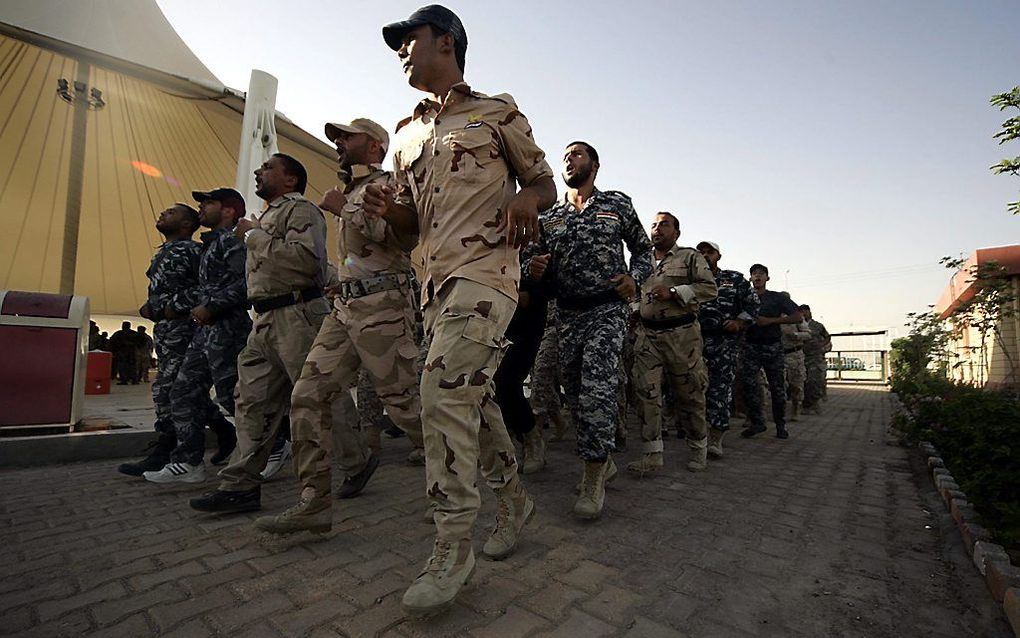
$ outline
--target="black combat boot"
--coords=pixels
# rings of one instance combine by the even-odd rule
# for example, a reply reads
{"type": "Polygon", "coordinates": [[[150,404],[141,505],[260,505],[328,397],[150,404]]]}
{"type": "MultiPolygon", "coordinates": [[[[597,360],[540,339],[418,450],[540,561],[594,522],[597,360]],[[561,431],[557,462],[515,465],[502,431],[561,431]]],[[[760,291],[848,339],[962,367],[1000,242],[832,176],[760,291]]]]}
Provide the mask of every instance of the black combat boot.
{"type": "Polygon", "coordinates": [[[208,426],[216,436],[218,448],[215,454],[210,458],[210,462],[214,465],[221,465],[225,464],[236,446],[237,440],[235,428],[218,410],[209,417],[208,426]]]}
{"type": "Polygon", "coordinates": [[[189,501],[190,507],[198,511],[220,513],[233,513],[255,511],[260,510],[260,488],[257,487],[249,490],[237,491],[229,491],[217,490],[209,492],[198,498],[194,498],[189,501]]]}
{"type": "Polygon", "coordinates": [[[157,440],[150,442],[146,449],[148,456],[137,462],[121,464],[118,468],[119,473],[131,476],[141,477],[144,472],[161,470],[170,460],[170,455],[177,444],[176,437],[171,428],[171,432],[160,432],[157,440]]]}

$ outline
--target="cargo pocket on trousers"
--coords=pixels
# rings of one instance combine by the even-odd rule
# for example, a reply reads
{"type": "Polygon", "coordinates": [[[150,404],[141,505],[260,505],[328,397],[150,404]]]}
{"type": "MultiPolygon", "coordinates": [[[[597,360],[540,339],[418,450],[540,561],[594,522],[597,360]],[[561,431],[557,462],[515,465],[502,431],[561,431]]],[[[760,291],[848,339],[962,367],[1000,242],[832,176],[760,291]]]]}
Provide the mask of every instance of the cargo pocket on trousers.
{"type": "Polygon", "coordinates": [[[497,348],[501,346],[502,336],[497,334],[497,324],[492,320],[484,317],[476,316],[468,316],[461,336],[467,339],[488,347],[497,348]]]}

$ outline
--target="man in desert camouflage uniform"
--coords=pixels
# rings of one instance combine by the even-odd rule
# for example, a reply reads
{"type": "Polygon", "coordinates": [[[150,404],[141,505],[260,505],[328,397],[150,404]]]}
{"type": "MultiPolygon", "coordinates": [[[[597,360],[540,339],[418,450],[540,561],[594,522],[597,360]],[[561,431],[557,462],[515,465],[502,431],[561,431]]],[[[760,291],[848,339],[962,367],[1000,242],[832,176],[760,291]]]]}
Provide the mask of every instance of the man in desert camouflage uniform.
{"type": "Polygon", "coordinates": [[[756,319],[760,302],[747,279],[738,271],[721,269],[718,264],[722,256],[717,242],[703,241],[696,245],[711,269],[716,280],[718,295],[715,299],[702,303],[699,309],[699,320],[704,346],[704,356],[708,373],[708,387],[706,391],[706,420],[709,427],[708,457],[720,459],[723,455],[722,443],[729,424],[734,382],[737,368],[741,333],[749,327],[756,319]]]}
{"type": "Polygon", "coordinates": [[[807,304],[802,304],[800,309],[808,325],[810,336],[803,344],[806,372],[803,407],[805,411],[819,412],[821,399],[825,396],[827,385],[826,381],[827,369],[825,354],[833,349],[830,335],[823,324],[812,318],[811,309],[807,304]]]}
{"type": "MultiPolygon", "coordinates": [[[[796,324],[785,324],[781,326],[785,363],[786,396],[791,405],[789,420],[794,421],[799,420],[804,393],[805,377],[805,360],[803,350],[803,343],[812,336],[808,330],[806,322],[802,321],[796,324]]],[[[780,293],[789,298],[789,292],[780,293]]]]}
{"type": "Polygon", "coordinates": [[[121,464],[118,469],[121,473],[133,476],[142,476],[146,472],[159,472],[170,460],[170,453],[177,444],[171,412],[170,392],[195,329],[189,315],[198,281],[201,246],[191,238],[199,226],[198,212],[185,204],[178,203],[161,212],[156,223],[157,230],[164,235],[165,241],[156,253],[146,274],[149,279],[147,302],[138,310],[141,316],[154,322],[154,343],[157,354],[157,375],[151,387],[156,416],[155,429],[160,435],[148,457],[138,462],[121,464]]]}
{"type": "Polygon", "coordinates": [[[221,188],[208,192],[195,191],[191,194],[199,203],[199,215],[202,225],[211,229],[201,235],[203,248],[199,269],[199,284],[194,293],[190,318],[197,325],[170,393],[177,445],[168,464],[158,472],[146,472],[146,480],[159,483],[180,482],[201,482],[205,480],[203,457],[205,449],[204,426],[207,422],[218,438],[219,448],[210,461],[215,465],[224,463],[236,445],[235,429],[220,413],[234,415],[234,395],[237,378],[237,358],[247,339],[252,324],[248,311],[245,278],[245,247],[233,232],[237,221],[245,215],[245,204],[240,194],[232,188],[221,188]],[[209,405],[210,388],[214,388],[219,410],[209,405]]]}
{"type": "MultiPolygon", "coordinates": [[[[419,350],[414,338],[414,313],[410,290],[410,251],[417,239],[413,235],[397,237],[384,218],[364,214],[363,196],[368,185],[389,185],[390,175],[380,167],[390,140],[384,128],[371,120],[359,117],[348,124],[326,124],[326,135],[335,141],[339,157],[342,188],[328,190],[320,207],[337,217],[339,291],[332,313],[324,320],[291,396],[291,416],[294,464],[301,490],[298,504],[281,515],[256,519],[255,527],[276,534],[303,530],[328,531],[332,524],[331,455],[332,403],[339,393],[346,393],[357,384],[359,370],[363,365],[391,419],[409,434],[416,448],[411,454],[421,458],[420,406],[414,362],[419,350]]],[[[348,491],[360,492],[380,461],[370,452],[362,469],[354,473],[348,491]]],[[[361,447],[357,432],[344,422],[343,447],[361,447]]]]}
{"type": "Polygon", "coordinates": [[[686,467],[693,472],[707,469],[707,430],[705,412],[705,397],[708,375],[703,356],[703,346],[698,319],[698,305],[717,297],[716,281],[704,257],[695,249],[676,245],[680,232],[678,219],[671,213],[659,212],[650,228],[656,266],[642,286],[634,366],[632,374],[642,426],[643,456],[626,467],[641,475],[661,469],[663,465],[662,419],[663,397],[661,386],[667,382],[673,390],[672,396],[686,430],[686,440],[692,455],[686,467]]]}
{"type": "Polygon", "coordinates": [[[229,465],[219,473],[221,481],[218,489],[190,501],[191,508],[209,512],[242,512],[260,509],[262,476],[282,422],[288,411],[292,387],[299,377],[307,354],[329,309],[323,290],[327,280],[326,227],[322,212],[302,195],[307,185],[307,173],[303,165],[291,156],[279,153],[272,155],[256,172],[256,193],[269,205],[257,219],[242,218],[235,227],[235,233],[245,243],[247,292],[256,316],[246,344],[237,360],[238,378],[235,408],[238,443],[229,465]]]}
{"type": "Polygon", "coordinates": [[[598,152],[586,141],[568,144],[563,157],[564,177],[568,190],[561,202],[541,214],[543,234],[529,261],[529,275],[551,282],[557,298],[559,327],[560,369],[577,436],[577,452],[584,464],[584,475],[573,511],[578,518],[592,519],[600,517],[605,499],[605,484],[617,472],[612,460],[620,415],[619,402],[621,357],[630,303],[640,283],[650,274],[652,247],[628,195],[618,191],[601,191],[593,185],[599,168],[598,152]],[[625,242],[631,254],[629,269],[624,260],[622,247],[625,242]]]}
{"type": "Polygon", "coordinates": [[[503,558],[515,550],[521,528],[534,512],[534,504],[519,478],[514,448],[494,398],[493,379],[506,345],[504,334],[515,309],[520,274],[519,247],[537,236],[537,212],[555,201],[555,185],[541,149],[536,146],[529,123],[508,94],[490,97],[472,90],[463,79],[468,36],[459,18],[444,6],[432,5],[417,10],[408,20],[388,25],[382,31],[387,45],[398,53],[410,85],[430,95],[400,127],[395,142],[395,194],[387,189],[370,187],[372,210],[409,234],[419,232],[423,264],[421,300],[429,349],[421,383],[422,419],[425,437],[427,493],[434,504],[437,538],[427,566],[405,593],[401,604],[406,612],[420,617],[448,608],[475,567],[470,533],[481,501],[476,479],[479,468],[498,499],[496,526],[482,551],[492,558],[503,558]]]}

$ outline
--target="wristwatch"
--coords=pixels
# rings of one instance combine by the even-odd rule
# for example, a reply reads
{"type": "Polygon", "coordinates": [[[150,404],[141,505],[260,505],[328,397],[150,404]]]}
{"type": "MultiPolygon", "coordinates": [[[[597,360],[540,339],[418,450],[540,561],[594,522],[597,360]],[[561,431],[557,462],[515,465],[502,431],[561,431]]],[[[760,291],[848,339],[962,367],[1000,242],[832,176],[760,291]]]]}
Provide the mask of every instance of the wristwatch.
{"type": "Polygon", "coordinates": [[[676,287],[670,287],[669,290],[670,294],[671,294],[673,299],[675,299],[679,297],[678,291],[676,287]]]}

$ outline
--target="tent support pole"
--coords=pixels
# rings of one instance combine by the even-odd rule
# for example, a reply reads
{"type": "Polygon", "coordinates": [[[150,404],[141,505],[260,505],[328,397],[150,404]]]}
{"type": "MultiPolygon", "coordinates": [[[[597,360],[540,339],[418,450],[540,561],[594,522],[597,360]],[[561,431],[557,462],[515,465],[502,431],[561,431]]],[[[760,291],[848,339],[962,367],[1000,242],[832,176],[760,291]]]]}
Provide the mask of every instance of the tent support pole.
{"type": "MultiPolygon", "coordinates": [[[[79,99],[73,102],[73,120],[65,213],[65,221],[60,278],[60,293],[70,295],[74,293],[77,254],[82,198],[84,170],[87,121],[89,105],[87,100],[79,99]]],[[[90,63],[78,60],[75,81],[82,84],[88,84],[90,72],[90,63]]]]}

